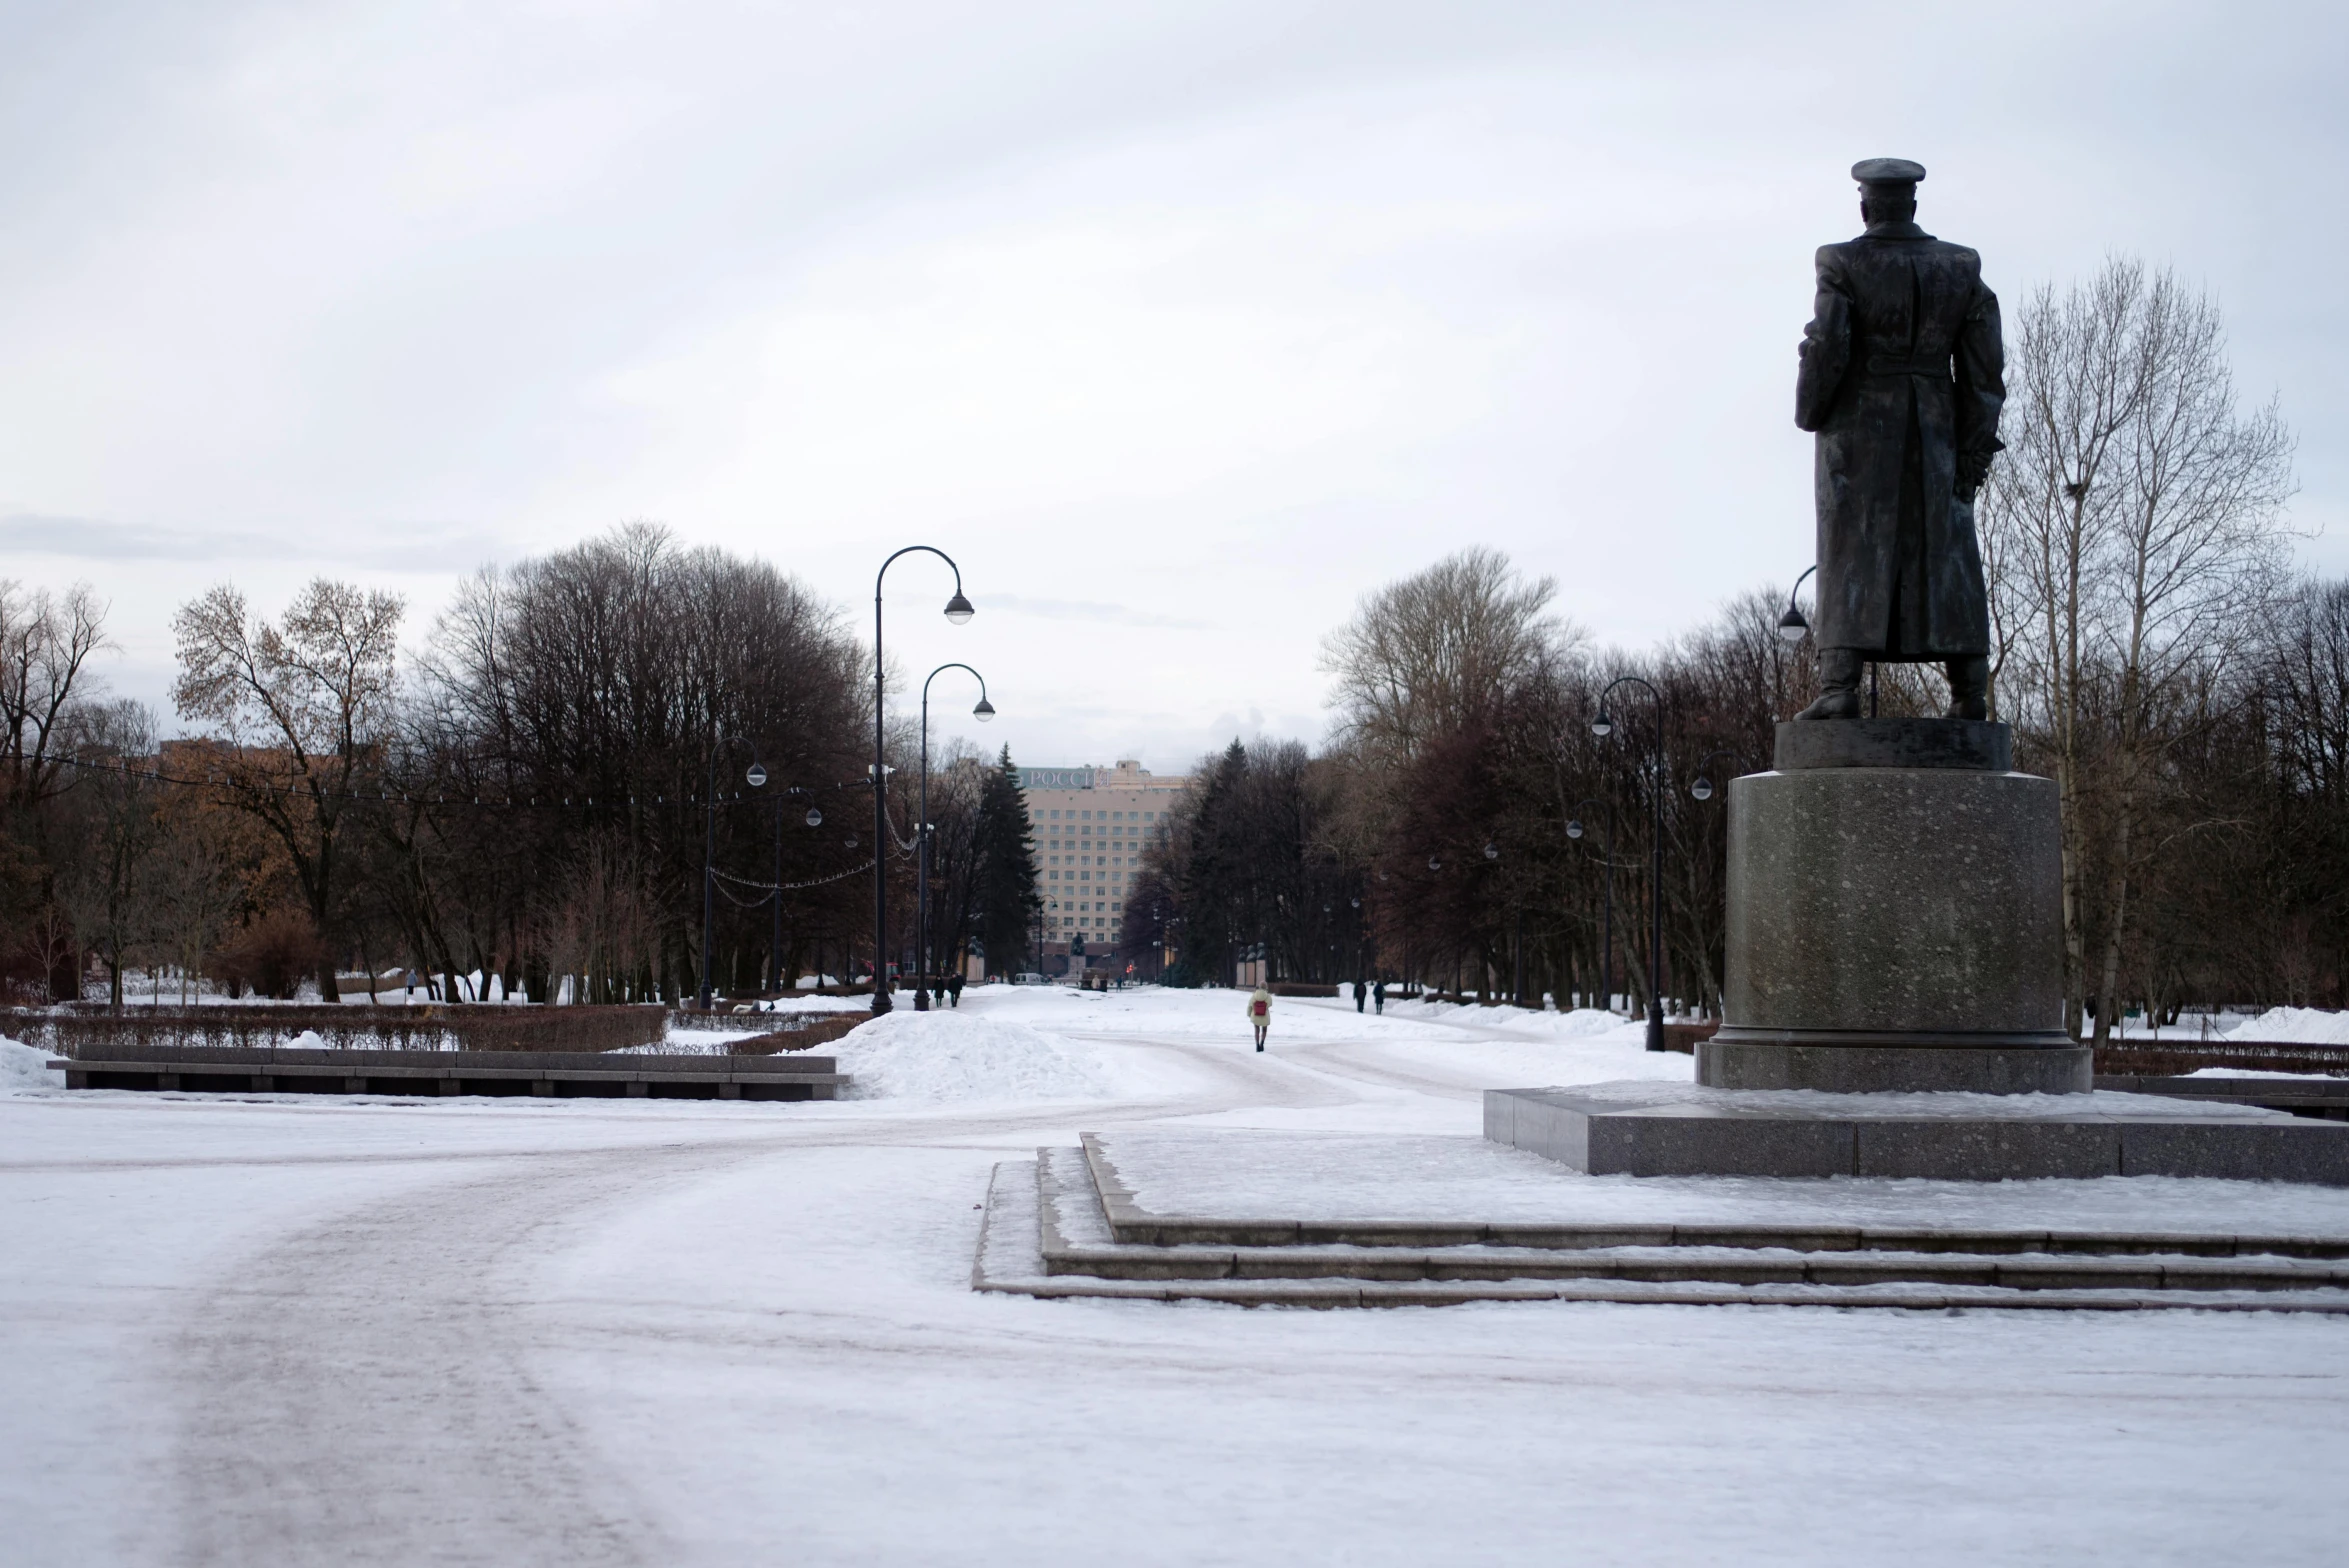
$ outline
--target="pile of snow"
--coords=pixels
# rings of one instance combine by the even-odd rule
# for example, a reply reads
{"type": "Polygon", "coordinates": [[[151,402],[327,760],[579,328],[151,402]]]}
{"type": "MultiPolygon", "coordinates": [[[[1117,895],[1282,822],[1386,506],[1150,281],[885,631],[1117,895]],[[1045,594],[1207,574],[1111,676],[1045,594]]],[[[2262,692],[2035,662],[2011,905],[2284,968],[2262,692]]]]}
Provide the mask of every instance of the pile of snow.
{"type": "Polygon", "coordinates": [[[1093,1099],[1116,1093],[1116,1079],[1095,1049],[1017,1023],[979,1017],[959,1011],[919,1013],[903,1007],[850,1031],[830,1048],[842,1071],[854,1076],[845,1098],[889,1098],[930,1102],[1093,1099]]]}
{"type": "Polygon", "coordinates": [[[283,1049],[318,1050],[331,1049],[330,1043],[314,1030],[304,1030],[284,1042],[283,1049]]]}
{"type": "Polygon", "coordinates": [[[789,1013],[829,1013],[867,1010],[870,1006],[869,996],[839,995],[829,996],[807,995],[775,998],[757,1003],[755,1013],[741,1016],[754,1017],[758,1014],[789,1013]]]}
{"type": "Polygon", "coordinates": [[[2276,1007],[2225,1033],[2225,1040],[2241,1043],[2286,1043],[2336,1046],[2349,1045],[2349,1013],[2290,1007],[2276,1007]]]}
{"type": "Polygon", "coordinates": [[[51,1058],[51,1053],[30,1047],[10,1038],[0,1037],[0,1096],[65,1089],[64,1073],[49,1070],[46,1064],[51,1058]]]}
{"type": "Polygon", "coordinates": [[[1599,1009],[1577,1008],[1561,1012],[1500,1005],[1490,1006],[1414,998],[1390,999],[1386,1006],[1386,1016],[1444,1021],[1545,1038],[1576,1039],[1592,1037],[1628,1027],[1645,1028],[1644,1014],[1628,1017],[1599,1009]]]}

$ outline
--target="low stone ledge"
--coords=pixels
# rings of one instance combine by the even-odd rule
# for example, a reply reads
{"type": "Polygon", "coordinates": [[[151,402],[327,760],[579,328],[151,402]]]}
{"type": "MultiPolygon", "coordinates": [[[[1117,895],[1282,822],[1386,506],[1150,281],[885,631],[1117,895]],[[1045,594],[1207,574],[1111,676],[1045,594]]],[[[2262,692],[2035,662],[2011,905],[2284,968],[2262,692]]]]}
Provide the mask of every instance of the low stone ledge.
{"type": "Polygon", "coordinates": [[[537,1097],[833,1099],[852,1076],[833,1071],[835,1058],[802,1058],[779,1068],[772,1058],[545,1053],[298,1051],[181,1049],[54,1060],[48,1067],[64,1074],[69,1092],[110,1089],[181,1093],[418,1094],[446,1096],[489,1092],[537,1097]]]}
{"type": "Polygon", "coordinates": [[[1632,1082],[1565,1089],[1495,1090],[1486,1094],[1486,1136],[1594,1175],[1823,1177],[1839,1175],[1973,1180],[2154,1175],[2349,1185],[2349,1125],[2231,1106],[2206,1106],[2134,1096],[1836,1095],[1808,1091],[1773,1093],[1632,1082]]]}

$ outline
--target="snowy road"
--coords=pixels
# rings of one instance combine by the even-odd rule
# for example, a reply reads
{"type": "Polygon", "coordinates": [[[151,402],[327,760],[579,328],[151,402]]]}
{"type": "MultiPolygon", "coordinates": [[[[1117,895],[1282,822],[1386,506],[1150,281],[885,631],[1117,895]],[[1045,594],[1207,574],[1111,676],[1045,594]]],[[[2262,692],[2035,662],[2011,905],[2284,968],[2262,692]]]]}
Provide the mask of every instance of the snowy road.
{"type": "Polygon", "coordinates": [[[28,1563],[1504,1562],[1562,1557],[1591,1562],[2335,1562],[2349,1511],[2337,1479],[2349,1454],[2349,1326],[2327,1319],[1526,1306],[1325,1314],[981,1297],[967,1290],[977,1205],[992,1161],[1093,1127],[1181,1119],[1204,1125],[1474,1133],[1480,1087],[1687,1069],[1627,1042],[1286,1006],[1267,1056],[1247,1051],[1234,997],[973,996],[965,1014],[1046,1028],[1104,1064],[1111,1098],[1046,1104],[246,1103],[122,1096],[0,1098],[1,1563],[28,1563]]]}

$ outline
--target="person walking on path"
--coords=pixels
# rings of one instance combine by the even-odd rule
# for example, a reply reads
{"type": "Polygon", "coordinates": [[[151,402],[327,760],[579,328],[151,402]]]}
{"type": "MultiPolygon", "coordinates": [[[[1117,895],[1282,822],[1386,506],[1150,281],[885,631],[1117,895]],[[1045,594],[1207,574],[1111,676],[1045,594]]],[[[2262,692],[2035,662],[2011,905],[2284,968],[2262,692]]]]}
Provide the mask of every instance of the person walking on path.
{"type": "Polygon", "coordinates": [[[1383,1007],[1386,996],[1386,988],[1382,977],[1372,986],[1372,994],[1377,1014],[1383,1016],[1383,1007]]]}
{"type": "Polygon", "coordinates": [[[1256,1052],[1264,1051],[1269,1022],[1271,995],[1265,987],[1260,985],[1253,993],[1247,1005],[1247,1015],[1254,1029],[1256,1052]]]}
{"type": "Polygon", "coordinates": [[[1353,983],[1353,996],[1356,1003],[1357,1013],[1361,1014],[1364,1010],[1366,994],[1366,986],[1363,980],[1358,977],[1353,983]]]}
{"type": "Polygon", "coordinates": [[[946,989],[950,998],[950,1006],[959,1007],[959,999],[965,984],[965,975],[958,969],[947,978],[946,989]]]}

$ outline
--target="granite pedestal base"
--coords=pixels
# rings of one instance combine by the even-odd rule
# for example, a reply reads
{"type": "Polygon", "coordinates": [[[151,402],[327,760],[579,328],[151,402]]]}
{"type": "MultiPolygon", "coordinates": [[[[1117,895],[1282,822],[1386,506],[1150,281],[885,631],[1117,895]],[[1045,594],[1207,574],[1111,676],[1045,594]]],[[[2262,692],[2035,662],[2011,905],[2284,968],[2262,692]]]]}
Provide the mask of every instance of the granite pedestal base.
{"type": "Polygon", "coordinates": [[[2050,1096],[2022,1095],[1775,1092],[1647,1082],[1621,1082],[1564,1088],[1492,1090],[1484,1096],[1485,1136],[1593,1175],[1818,1177],[1855,1176],[1977,1180],[2148,1175],[2288,1181],[2349,1187],[2349,1125],[2242,1107],[2214,1115],[2216,1108],[2145,1096],[2097,1092],[2050,1096]]]}
{"type": "Polygon", "coordinates": [[[2059,1094],[2086,1092],[2093,1087],[2093,1049],[2083,1046],[2021,1048],[1956,1044],[1939,1046],[1916,1044],[1914,1034],[1895,1043],[1863,1043],[1866,1037],[1822,1045],[1815,1034],[1809,1041],[1796,1042],[1714,1037],[1697,1043],[1696,1079],[1699,1084],[1731,1090],[1817,1090],[1833,1093],[1894,1092],[1898,1093],[2059,1094]]]}
{"type": "Polygon", "coordinates": [[[1779,725],[1774,770],[1733,780],[1729,800],[1723,1027],[1699,1050],[1697,1081],[1721,1089],[2027,1094],[2085,1092],[2091,1085],[2090,1055],[2062,1029],[2060,805],[2053,782],[2011,771],[2011,734],[2005,726],[1956,720],[1798,721],[1779,725]]]}

